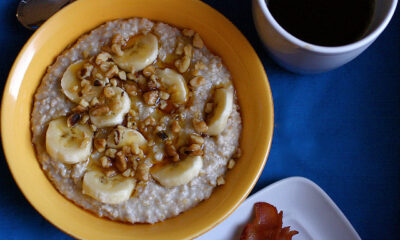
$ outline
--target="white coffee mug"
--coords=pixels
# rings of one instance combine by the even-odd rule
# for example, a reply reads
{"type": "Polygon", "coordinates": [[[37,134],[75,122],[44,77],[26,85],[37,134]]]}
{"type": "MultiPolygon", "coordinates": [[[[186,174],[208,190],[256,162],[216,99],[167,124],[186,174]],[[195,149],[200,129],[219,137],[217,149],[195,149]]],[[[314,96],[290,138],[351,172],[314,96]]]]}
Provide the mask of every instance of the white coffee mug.
{"type": "Polygon", "coordinates": [[[253,0],[253,17],[255,25],[260,37],[271,56],[274,60],[283,67],[293,72],[305,74],[314,73],[319,73],[331,70],[341,66],[355,58],[367,48],[378,37],[388,24],[394,13],[397,4],[397,0],[376,0],[372,21],[363,38],[353,43],[347,45],[334,47],[319,46],[305,42],[292,35],[280,26],[271,14],[267,6],[266,0],[253,0]]]}

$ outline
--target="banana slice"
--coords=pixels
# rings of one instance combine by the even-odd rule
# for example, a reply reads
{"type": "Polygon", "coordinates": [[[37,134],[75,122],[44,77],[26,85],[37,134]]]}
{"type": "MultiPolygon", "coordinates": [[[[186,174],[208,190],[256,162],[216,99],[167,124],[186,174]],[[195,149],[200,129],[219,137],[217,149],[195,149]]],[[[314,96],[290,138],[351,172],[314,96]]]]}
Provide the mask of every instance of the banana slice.
{"type": "Polygon", "coordinates": [[[183,76],[177,72],[171,69],[167,68],[166,68],[162,70],[157,70],[156,74],[160,78],[161,82],[162,85],[166,88],[168,93],[171,94],[171,100],[176,103],[181,104],[185,103],[187,101],[188,97],[188,90],[186,82],[183,76]]]}
{"type": "Polygon", "coordinates": [[[232,111],[233,103],[233,90],[231,89],[220,88],[215,90],[214,101],[216,105],[214,108],[213,113],[207,124],[208,128],[207,134],[211,136],[215,136],[221,133],[225,128],[229,117],[232,111]]]}
{"type": "Polygon", "coordinates": [[[102,128],[105,127],[109,127],[117,125],[122,123],[124,118],[125,114],[128,113],[131,105],[131,101],[127,93],[122,89],[118,87],[111,87],[115,94],[110,98],[106,98],[106,104],[97,108],[94,108],[90,110],[89,114],[91,122],[98,127],[102,128]]]}
{"type": "Polygon", "coordinates": [[[107,145],[113,148],[121,148],[124,146],[130,146],[134,144],[136,144],[139,146],[145,145],[147,141],[139,131],[121,126],[118,126],[118,128],[112,131],[110,135],[108,137],[107,145]]]}
{"type": "Polygon", "coordinates": [[[72,101],[76,103],[80,102],[82,98],[89,102],[95,97],[99,95],[101,93],[102,89],[101,87],[92,86],[91,91],[86,94],[83,96],[79,96],[79,94],[78,94],[81,90],[80,82],[81,82],[77,75],[78,75],[78,71],[83,67],[84,63],[84,61],[79,61],[70,65],[65,71],[61,80],[61,88],[63,93],[72,101]]]}
{"type": "Polygon", "coordinates": [[[68,127],[66,118],[62,117],[62,118],[57,119],[50,122],[46,134],[46,149],[49,154],[53,159],[69,164],[74,164],[83,161],[87,160],[91,153],[93,133],[90,128],[86,125],[76,124],[72,127],[68,127]]]}
{"type": "Polygon", "coordinates": [[[146,34],[138,36],[134,38],[134,42],[132,47],[125,50],[122,56],[114,56],[113,59],[116,64],[122,69],[128,72],[133,72],[142,70],[156,60],[158,53],[158,40],[156,36],[151,33],[146,34]]]}
{"type": "Polygon", "coordinates": [[[190,156],[185,159],[177,163],[171,163],[154,170],[151,175],[162,185],[166,187],[172,187],[179,186],[185,184],[189,182],[198,175],[203,165],[202,158],[199,156],[190,156]]]}
{"type": "Polygon", "coordinates": [[[90,171],[86,172],[83,178],[82,193],[87,195],[101,202],[109,204],[116,204],[121,203],[129,199],[134,189],[136,184],[136,180],[131,178],[125,178],[119,175],[110,178],[105,176],[102,172],[95,170],[90,171]]]}

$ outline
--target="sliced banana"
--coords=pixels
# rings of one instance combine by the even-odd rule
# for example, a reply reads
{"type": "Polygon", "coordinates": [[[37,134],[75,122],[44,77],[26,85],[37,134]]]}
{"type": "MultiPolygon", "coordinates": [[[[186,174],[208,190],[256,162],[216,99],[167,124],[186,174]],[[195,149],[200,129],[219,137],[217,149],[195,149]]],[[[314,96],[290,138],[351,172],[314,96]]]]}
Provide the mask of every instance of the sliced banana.
{"type": "Polygon", "coordinates": [[[136,184],[136,180],[131,178],[125,178],[119,175],[112,177],[108,177],[104,175],[101,171],[95,170],[90,171],[86,172],[83,178],[82,193],[87,195],[101,202],[109,204],[116,204],[121,203],[129,199],[134,189],[136,184]]]}
{"type": "Polygon", "coordinates": [[[221,133],[225,128],[229,117],[232,111],[233,103],[233,89],[220,88],[215,90],[214,101],[216,105],[214,108],[211,118],[210,117],[207,124],[208,128],[207,134],[211,136],[215,136],[221,133]]]}
{"type": "Polygon", "coordinates": [[[145,145],[147,141],[139,131],[121,126],[118,126],[118,128],[112,131],[110,135],[108,137],[107,142],[108,146],[112,147],[113,148],[121,148],[124,146],[131,146],[135,144],[139,146],[145,145]]]}
{"type": "Polygon", "coordinates": [[[81,81],[78,77],[78,73],[84,64],[84,61],[79,61],[70,65],[65,71],[61,80],[61,88],[63,93],[72,101],[76,103],[78,103],[83,99],[90,101],[101,93],[102,89],[101,87],[92,86],[91,91],[86,94],[83,96],[79,96],[79,92],[81,91],[81,87],[80,83],[81,81]]]}
{"type": "Polygon", "coordinates": [[[118,87],[111,87],[114,92],[115,92],[114,96],[110,98],[106,98],[106,104],[99,108],[104,108],[109,111],[100,112],[98,108],[94,108],[90,110],[89,114],[91,122],[96,126],[100,128],[114,126],[122,123],[124,119],[125,114],[128,113],[131,105],[131,101],[127,93],[122,89],[118,87]]]}
{"type": "Polygon", "coordinates": [[[61,118],[57,119],[50,122],[46,134],[46,149],[49,154],[53,159],[69,164],[74,164],[83,161],[87,160],[91,153],[93,133],[90,128],[86,125],[82,125],[78,123],[72,127],[68,127],[66,117],[61,118]]]}
{"type": "Polygon", "coordinates": [[[154,170],[153,169],[152,175],[160,184],[166,187],[173,187],[183,185],[189,182],[194,178],[197,177],[203,165],[202,158],[199,156],[190,156],[179,162],[175,163],[171,163],[154,170]]]}
{"type": "Polygon", "coordinates": [[[134,38],[134,43],[132,47],[125,50],[122,56],[114,56],[113,59],[116,64],[122,69],[128,72],[139,71],[143,69],[155,61],[157,57],[158,53],[158,39],[153,33],[149,33],[145,35],[141,35],[134,38]]]}
{"type": "Polygon", "coordinates": [[[166,68],[162,70],[157,70],[156,74],[160,78],[161,82],[162,85],[166,88],[168,93],[171,94],[171,100],[176,103],[181,104],[185,103],[187,101],[188,97],[188,90],[186,82],[183,76],[177,72],[171,69],[167,68],[166,68]]]}

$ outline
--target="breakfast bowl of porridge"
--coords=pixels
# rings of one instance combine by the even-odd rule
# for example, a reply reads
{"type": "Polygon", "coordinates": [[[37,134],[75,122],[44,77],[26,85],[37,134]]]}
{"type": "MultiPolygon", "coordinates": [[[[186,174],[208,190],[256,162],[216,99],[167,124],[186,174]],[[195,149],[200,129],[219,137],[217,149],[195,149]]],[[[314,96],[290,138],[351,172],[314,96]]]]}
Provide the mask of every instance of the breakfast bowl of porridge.
{"type": "Polygon", "coordinates": [[[3,146],[9,166],[15,180],[27,199],[45,218],[67,233],[78,238],[101,239],[191,239],[207,231],[227,217],[247,197],[263,170],[272,140],[273,120],[272,96],[264,70],[252,47],[234,26],[220,14],[200,1],[145,1],[128,0],[108,1],[81,0],[70,5],[51,18],[35,33],[24,47],[12,67],[3,96],[1,125],[3,146]]]}

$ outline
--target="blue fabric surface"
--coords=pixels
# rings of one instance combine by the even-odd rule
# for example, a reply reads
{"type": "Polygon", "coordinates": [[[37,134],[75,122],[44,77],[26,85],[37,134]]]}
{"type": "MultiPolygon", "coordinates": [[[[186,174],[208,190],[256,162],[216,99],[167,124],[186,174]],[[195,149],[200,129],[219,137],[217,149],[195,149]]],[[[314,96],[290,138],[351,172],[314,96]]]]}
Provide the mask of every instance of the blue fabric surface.
{"type": "MultiPolygon", "coordinates": [[[[301,176],[311,179],[324,189],[344,213],[363,239],[399,239],[398,231],[400,227],[400,32],[400,17],[398,9],[390,24],[380,37],[359,57],[339,69],[323,74],[307,76],[296,75],[285,71],[274,63],[265,52],[257,35],[252,21],[250,1],[236,0],[208,0],[205,1],[229,18],[242,32],[253,45],[264,65],[271,85],[275,108],[275,129],[271,151],[265,168],[253,192],[258,190],[277,180],[291,176],[301,176]]],[[[0,239],[72,239],[54,227],[32,208],[17,187],[9,171],[3,154],[1,154],[0,203],[0,239]]],[[[16,56],[31,34],[16,22],[15,16],[17,0],[0,0],[0,76],[3,88],[7,75],[16,56]]]]}

